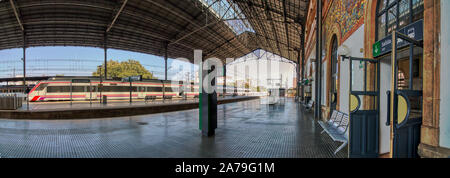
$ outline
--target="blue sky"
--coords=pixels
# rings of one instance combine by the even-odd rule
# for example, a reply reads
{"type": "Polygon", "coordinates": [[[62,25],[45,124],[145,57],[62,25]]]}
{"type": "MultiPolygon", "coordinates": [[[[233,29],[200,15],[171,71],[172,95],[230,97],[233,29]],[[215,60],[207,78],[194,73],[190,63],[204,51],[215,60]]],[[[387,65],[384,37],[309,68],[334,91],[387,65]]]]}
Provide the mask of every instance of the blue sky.
{"type": "MultiPolygon", "coordinates": [[[[104,58],[104,52],[102,48],[82,47],[36,47],[32,48],[27,48],[27,76],[32,76],[51,75],[62,74],[68,76],[79,76],[90,75],[96,68],[96,66],[102,65],[104,58]]],[[[112,49],[108,49],[108,60],[112,59],[115,60],[122,61],[130,59],[134,59],[140,61],[146,69],[154,73],[158,77],[164,77],[164,61],[162,57],[140,53],[112,49]]],[[[14,75],[22,75],[23,65],[22,60],[22,48],[14,49],[0,50],[0,63],[2,63],[0,70],[0,78],[7,77],[11,77],[14,75]]],[[[174,74],[175,71],[169,70],[169,76],[174,74]]],[[[169,58],[168,65],[169,67],[173,60],[169,58]]]]}
{"type": "MultiPolygon", "coordinates": [[[[74,76],[91,76],[98,66],[103,64],[104,58],[104,52],[102,48],[82,47],[35,47],[33,48],[27,48],[27,76],[53,76],[57,75],[74,76]]],[[[118,61],[124,61],[130,59],[134,59],[140,61],[142,65],[159,79],[164,79],[164,61],[163,57],[121,50],[108,49],[108,60],[112,59],[118,61]]],[[[6,78],[16,76],[22,76],[23,66],[22,57],[22,48],[16,49],[0,50],[0,78],[6,78]]],[[[192,64],[176,60],[168,59],[168,80],[184,80],[189,72],[193,78],[190,68],[192,64]]],[[[244,66],[249,66],[249,77],[253,79],[257,79],[256,66],[259,66],[252,61],[242,62],[237,58],[238,63],[227,65],[228,70],[227,75],[239,77],[237,79],[242,80],[246,76],[244,66]],[[238,67],[235,75],[233,64],[238,66],[238,67]]],[[[291,86],[294,74],[291,73],[295,71],[292,64],[284,63],[277,64],[273,62],[270,64],[272,68],[270,78],[277,78],[283,73],[283,80],[291,86]]],[[[265,81],[267,77],[266,67],[262,66],[260,69],[260,76],[259,80],[265,81]]],[[[278,57],[263,53],[263,59],[274,59],[278,57]]],[[[254,54],[250,54],[245,57],[255,58],[254,54]]],[[[258,50],[255,55],[259,55],[258,50]]]]}

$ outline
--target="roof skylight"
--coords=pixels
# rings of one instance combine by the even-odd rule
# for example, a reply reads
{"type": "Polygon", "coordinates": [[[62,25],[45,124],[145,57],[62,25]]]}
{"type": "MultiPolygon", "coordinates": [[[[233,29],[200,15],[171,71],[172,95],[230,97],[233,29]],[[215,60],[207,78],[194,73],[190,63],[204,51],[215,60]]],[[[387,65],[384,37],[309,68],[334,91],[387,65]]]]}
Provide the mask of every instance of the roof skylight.
{"type": "Polygon", "coordinates": [[[250,24],[240,9],[236,4],[232,3],[227,0],[198,0],[201,2],[207,7],[211,7],[209,9],[219,18],[226,20],[225,22],[233,31],[236,35],[239,35],[245,32],[254,32],[254,31],[250,24]]]}

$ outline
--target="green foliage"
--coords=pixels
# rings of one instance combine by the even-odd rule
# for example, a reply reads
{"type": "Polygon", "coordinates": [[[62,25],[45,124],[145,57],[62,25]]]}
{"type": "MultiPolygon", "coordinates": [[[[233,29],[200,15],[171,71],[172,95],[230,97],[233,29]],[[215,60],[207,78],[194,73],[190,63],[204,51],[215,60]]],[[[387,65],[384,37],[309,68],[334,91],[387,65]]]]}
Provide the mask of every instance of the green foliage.
{"type": "Polygon", "coordinates": [[[250,84],[247,82],[244,84],[246,89],[249,89],[250,88],[250,84]]]}
{"type": "Polygon", "coordinates": [[[262,86],[258,86],[257,88],[257,92],[267,92],[267,89],[266,88],[262,86]]]}
{"type": "MultiPolygon", "coordinates": [[[[120,62],[116,61],[110,60],[107,65],[107,70],[108,78],[111,77],[115,77],[122,78],[131,76],[135,76],[142,75],[143,79],[155,79],[155,78],[151,72],[150,72],[141,65],[140,62],[135,60],[130,59],[127,61],[120,62]]],[[[100,72],[103,77],[104,75],[104,69],[103,65],[99,67],[98,66],[97,71],[93,72],[93,76],[100,76],[100,72]]]]}

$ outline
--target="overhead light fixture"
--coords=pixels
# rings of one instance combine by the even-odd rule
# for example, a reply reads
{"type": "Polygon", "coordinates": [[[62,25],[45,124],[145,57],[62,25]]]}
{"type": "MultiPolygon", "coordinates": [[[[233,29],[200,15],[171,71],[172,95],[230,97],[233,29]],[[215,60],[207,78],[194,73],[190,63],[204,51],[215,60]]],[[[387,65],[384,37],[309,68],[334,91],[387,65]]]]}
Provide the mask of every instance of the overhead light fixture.
{"type": "Polygon", "coordinates": [[[346,56],[350,55],[350,51],[351,52],[349,48],[347,47],[349,46],[343,45],[340,47],[339,47],[338,51],[338,55],[341,56],[346,56]]]}

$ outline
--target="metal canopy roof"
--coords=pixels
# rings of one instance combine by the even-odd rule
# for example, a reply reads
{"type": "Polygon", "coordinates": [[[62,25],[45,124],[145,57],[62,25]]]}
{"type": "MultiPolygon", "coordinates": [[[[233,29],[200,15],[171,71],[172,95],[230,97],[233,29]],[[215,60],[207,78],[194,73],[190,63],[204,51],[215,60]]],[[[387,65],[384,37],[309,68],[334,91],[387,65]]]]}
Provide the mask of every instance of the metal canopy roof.
{"type": "Polygon", "coordinates": [[[301,23],[303,23],[307,13],[308,0],[42,0],[0,0],[0,49],[19,48],[23,47],[24,33],[26,47],[47,46],[74,46],[105,47],[105,37],[107,48],[119,49],[164,56],[165,45],[168,45],[168,57],[173,58],[183,57],[193,60],[193,49],[201,49],[207,57],[217,57],[221,59],[241,57],[257,49],[263,49],[291,60],[297,61],[300,44],[301,23]],[[218,3],[224,1],[228,4],[227,11],[232,8],[242,14],[237,14],[233,17],[219,17],[210,4],[204,4],[205,1],[212,3],[218,3]],[[238,34],[226,24],[234,20],[246,20],[253,30],[238,34]]]}

